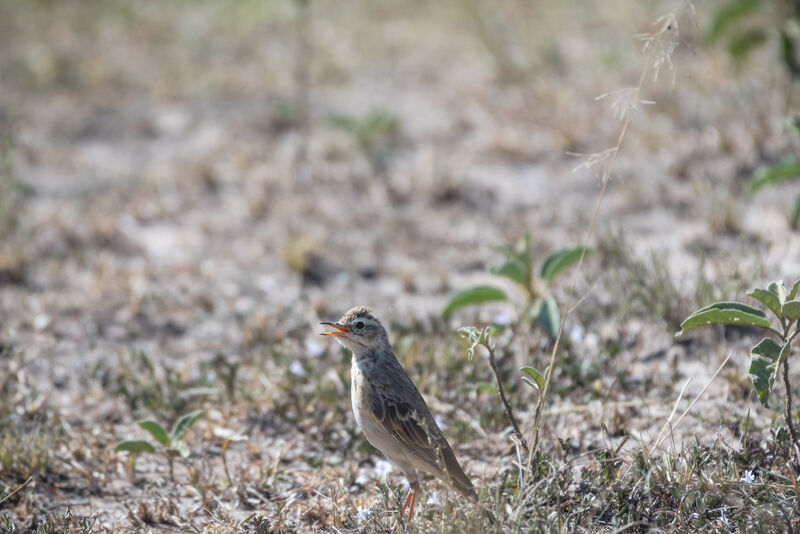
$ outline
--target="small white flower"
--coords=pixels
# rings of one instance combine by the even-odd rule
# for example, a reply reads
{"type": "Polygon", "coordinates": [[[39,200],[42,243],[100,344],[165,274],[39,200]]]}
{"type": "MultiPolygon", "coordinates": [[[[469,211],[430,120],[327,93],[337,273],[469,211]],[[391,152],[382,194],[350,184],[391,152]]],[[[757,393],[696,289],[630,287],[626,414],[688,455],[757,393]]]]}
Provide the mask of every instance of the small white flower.
{"type": "Polygon", "coordinates": [[[740,482],[743,482],[747,484],[751,484],[754,482],[755,478],[754,473],[753,475],[753,470],[747,469],[749,470],[745,470],[741,478],[740,477],[740,482]]]}
{"type": "Polygon", "coordinates": [[[501,326],[507,326],[511,323],[512,319],[511,313],[507,312],[502,312],[494,317],[493,324],[501,326]]]}
{"type": "Polygon", "coordinates": [[[579,343],[583,338],[585,334],[584,328],[579,324],[575,324],[570,328],[569,335],[569,339],[574,343],[579,343]]]}
{"type": "Polygon", "coordinates": [[[289,372],[294,375],[300,377],[305,377],[307,373],[306,372],[302,364],[299,360],[295,360],[289,367],[289,372]]]}
{"type": "Polygon", "coordinates": [[[385,460],[377,460],[374,471],[376,476],[380,478],[386,478],[387,475],[391,473],[394,469],[391,463],[385,460]]]}
{"type": "Polygon", "coordinates": [[[362,521],[367,519],[372,515],[372,511],[368,508],[362,506],[358,506],[357,508],[357,512],[356,517],[360,520],[362,521]]]}
{"type": "Polygon", "coordinates": [[[311,339],[306,341],[305,348],[308,354],[315,357],[319,356],[323,353],[325,349],[324,345],[315,340],[311,339]]]}
{"type": "Polygon", "coordinates": [[[428,504],[441,505],[441,501],[440,501],[438,492],[434,491],[429,496],[426,502],[426,504],[428,504]]]}
{"type": "Polygon", "coordinates": [[[362,468],[360,468],[358,472],[358,476],[356,478],[354,482],[359,485],[364,486],[368,483],[370,479],[368,475],[367,474],[366,469],[362,468]]]}

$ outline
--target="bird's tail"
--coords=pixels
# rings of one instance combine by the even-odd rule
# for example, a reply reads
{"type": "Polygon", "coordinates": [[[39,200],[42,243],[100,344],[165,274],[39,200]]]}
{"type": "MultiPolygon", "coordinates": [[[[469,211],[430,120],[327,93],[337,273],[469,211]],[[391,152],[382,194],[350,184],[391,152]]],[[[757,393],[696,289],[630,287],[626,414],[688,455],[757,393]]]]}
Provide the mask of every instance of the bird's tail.
{"type": "Polygon", "coordinates": [[[485,517],[493,524],[497,523],[495,516],[480,503],[478,496],[470,479],[464,472],[457,460],[452,450],[449,446],[440,448],[447,478],[447,481],[451,487],[467,498],[471,500],[480,507],[485,517]]]}

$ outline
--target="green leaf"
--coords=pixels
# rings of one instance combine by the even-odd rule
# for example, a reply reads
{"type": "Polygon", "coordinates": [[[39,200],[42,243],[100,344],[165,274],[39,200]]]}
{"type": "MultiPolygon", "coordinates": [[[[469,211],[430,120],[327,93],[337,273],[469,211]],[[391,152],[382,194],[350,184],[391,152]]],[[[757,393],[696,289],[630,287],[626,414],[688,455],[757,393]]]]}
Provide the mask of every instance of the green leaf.
{"type": "Polygon", "coordinates": [[[762,30],[758,29],[754,29],[737,34],[731,39],[728,45],[728,51],[737,63],[743,62],[753,49],[763,44],[766,40],[766,33],[762,30]]]}
{"type": "Polygon", "coordinates": [[[153,420],[145,420],[137,422],[139,426],[151,434],[157,441],[163,445],[168,445],[170,439],[165,429],[157,422],[153,420]]]}
{"type": "Polygon", "coordinates": [[[442,316],[448,316],[454,311],[460,308],[471,305],[479,304],[487,302],[508,300],[506,293],[499,289],[487,286],[480,286],[462,291],[456,294],[447,304],[442,312],[442,316]]]}
{"type": "Polygon", "coordinates": [[[517,259],[508,259],[504,264],[491,270],[493,274],[507,277],[521,285],[527,290],[530,274],[529,266],[517,259]]]}
{"type": "Polygon", "coordinates": [[[752,195],[757,192],[765,186],[783,181],[800,176],[800,162],[793,159],[789,159],[771,166],[761,166],[755,171],[750,184],[749,191],[752,195]]]}
{"type": "Polygon", "coordinates": [[[790,225],[793,230],[796,230],[800,221],[800,195],[798,195],[795,200],[795,202],[790,218],[790,225]]]}
{"type": "Polygon", "coordinates": [[[779,295],[772,291],[758,288],[755,288],[746,294],[758,300],[774,313],[777,317],[781,317],[781,308],[782,304],[779,295]]]}
{"type": "Polygon", "coordinates": [[[576,247],[562,249],[553,253],[545,259],[540,269],[540,274],[541,278],[549,282],[562,271],[580,260],[581,256],[585,256],[591,253],[591,250],[585,247],[578,246],[576,247]]]}
{"type": "Polygon", "coordinates": [[[327,122],[330,127],[342,130],[351,133],[355,131],[357,127],[357,123],[353,118],[342,115],[332,115],[327,118],[327,122]]]}
{"type": "Polygon", "coordinates": [[[751,351],[751,362],[749,374],[755,390],[761,403],[768,408],[768,397],[773,387],[779,361],[783,355],[784,350],[788,350],[788,343],[782,348],[776,343],[768,338],[763,338],[751,351]]]}
{"type": "Polygon", "coordinates": [[[466,326],[464,327],[460,327],[457,331],[458,334],[476,344],[479,340],[480,334],[481,331],[476,327],[472,326],[466,326]]]}
{"type": "Polygon", "coordinates": [[[489,326],[482,329],[472,326],[465,326],[467,327],[462,327],[457,330],[458,334],[467,339],[474,344],[488,343],[494,327],[489,326]]]}
{"type": "Polygon", "coordinates": [[[129,452],[135,454],[150,452],[155,452],[155,448],[148,442],[140,440],[131,440],[127,441],[124,441],[120,443],[115,447],[114,452],[129,452]]]}
{"type": "Polygon", "coordinates": [[[707,41],[711,43],[715,42],[724,31],[739,19],[756,10],[760,4],[760,0],[732,0],[717,11],[707,34],[707,41]]]}
{"type": "Polygon", "coordinates": [[[529,382],[528,383],[535,386],[541,393],[544,389],[545,379],[549,365],[545,368],[544,373],[540,373],[537,369],[527,366],[521,368],[520,370],[525,373],[528,374],[533,381],[533,383],[529,382]]]}
{"type": "Polygon", "coordinates": [[[800,77],[800,63],[797,58],[794,40],[785,30],[780,30],[781,44],[781,53],[782,59],[789,72],[791,73],[792,77],[796,78],[800,77]]]}
{"type": "Polygon", "coordinates": [[[765,313],[761,310],[741,303],[733,302],[718,302],[697,311],[690,315],[681,325],[681,332],[685,332],[696,327],[714,324],[753,326],[765,328],[769,328],[770,324],[765,313]]]}
{"type": "Polygon", "coordinates": [[[800,288],[800,279],[793,284],[793,285],[788,297],[789,300],[794,300],[798,295],[798,291],[800,288]]]}
{"type": "Polygon", "coordinates": [[[475,386],[478,391],[489,394],[494,394],[496,390],[495,386],[491,383],[485,381],[475,382],[475,386]]]}
{"type": "Polygon", "coordinates": [[[171,438],[173,443],[181,441],[189,430],[199,419],[205,415],[205,410],[197,410],[184,415],[175,423],[171,433],[171,438]]]}
{"type": "Polygon", "coordinates": [[[782,280],[778,280],[780,281],[771,282],[768,287],[769,291],[776,295],[781,306],[785,303],[786,299],[786,291],[782,280]]]}
{"type": "Polygon", "coordinates": [[[548,336],[552,339],[557,337],[560,326],[560,315],[557,304],[554,298],[549,296],[540,303],[532,312],[532,316],[536,324],[541,327],[548,336]]]}
{"type": "Polygon", "coordinates": [[[183,458],[187,458],[191,452],[189,448],[184,441],[178,441],[174,442],[171,448],[171,452],[174,451],[174,454],[180,455],[183,458]]]}
{"type": "Polygon", "coordinates": [[[504,263],[500,266],[492,269],[492,273],[497,275],[504,276],[516,282],[524,288],[530,293],[531,289],[531,274],[532,270],[531,257],[531,239],[530,234],[528,234],[514,247],[504,246],[500,248],[505,257],[504,263]]]}
{"type": "Polygon", "coordinates": [[[800,300],[788,300],[782,307],[782,315],[791,321],[797,320],[800,316],[800,300]]]}
{"type": "Polygon", "coordinates": [[[471,347],[467,350],[469,359],[473,359],[475,351],[479,344],[488,344],[491,336],[494,330],[493,326],[488,326],[480,330],[473,326],[468,326],[466,327],[462,327],[457,330],[458,334],[467,339],[472,343],[471,347]]]}

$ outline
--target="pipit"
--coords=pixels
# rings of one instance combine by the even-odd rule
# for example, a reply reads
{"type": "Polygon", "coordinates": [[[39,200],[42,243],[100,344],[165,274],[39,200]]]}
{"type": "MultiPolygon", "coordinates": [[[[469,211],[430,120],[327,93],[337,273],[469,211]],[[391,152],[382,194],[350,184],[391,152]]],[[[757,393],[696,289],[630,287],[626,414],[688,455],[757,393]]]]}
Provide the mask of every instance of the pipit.
{"type": "MultiPolygon", "coordinates": [[[[399,512],[402,517],[408,507],[408,521],[412,519],[420,481],[417,470],[432,474],[463,495],[477,503],[478,497],[472,483],[463,470],[420,393],[395,356],[383,326],[365,306],[351,308],[338,322],[321,322],[335,330],[322,334],[336,337],[338,342],[352,351],[351,378],[351,400],[355,418],[370,443],[385,454],[389,461],[405,474],[411,486],[399,512]]],[[[483,511],[490,518],[490,513],[483,511]]]]}

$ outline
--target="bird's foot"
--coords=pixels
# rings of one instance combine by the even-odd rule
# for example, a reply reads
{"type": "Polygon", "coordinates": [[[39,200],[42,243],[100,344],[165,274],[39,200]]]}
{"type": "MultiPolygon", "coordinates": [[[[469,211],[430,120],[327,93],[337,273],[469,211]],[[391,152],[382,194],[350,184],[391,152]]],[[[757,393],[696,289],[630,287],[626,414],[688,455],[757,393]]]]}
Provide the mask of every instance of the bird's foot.
{"type": "Polygon", "coordinates": [[[416,482],[410,485],[409,491],[405,499],[401,508],[401,517],[403,516],[407,507],[409,508],[409,514],[408,512],[407,522],[410,522],[413,516],[417,494],[419,489],[419,484],[420,483],[416,482]]]}

